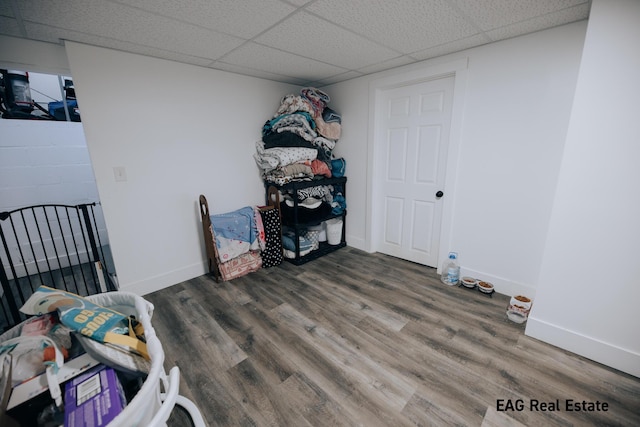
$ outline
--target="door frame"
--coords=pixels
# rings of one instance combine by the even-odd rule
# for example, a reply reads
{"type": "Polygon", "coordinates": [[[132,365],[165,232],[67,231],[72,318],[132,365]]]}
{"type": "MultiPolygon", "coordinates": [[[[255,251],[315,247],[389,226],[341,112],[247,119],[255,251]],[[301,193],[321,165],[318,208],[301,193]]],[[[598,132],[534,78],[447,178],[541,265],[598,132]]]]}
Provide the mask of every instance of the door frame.
{"type": "Polygon", "coordinates": [[[380,190],[376,184],[375,173],[376,162],[381,154],[376,150],[380,136],[379,122],[378,118],[382,110],[382,93],[387,90],[452,76],[454,77],[453,101],[451,116],[451,125],[447,155],[443,204],[438,255],[438,271],[442,261],[451,249],[451,231],[454,225],[453,216],[455,204],[455,190],[464,108],[464,98],[466,89],[468,70],[468,57],[457,60],[426,66],[401,73],[384,77],[371,81],[369,85],[369,108],[367,156],[367,172],[366,233],[366,250],[370,252],[376,252],[379,246],[379,233],[375,230],[380,230],[382,226],[382,213],[375,212],[374,208],[377,204],[380,190]]]}

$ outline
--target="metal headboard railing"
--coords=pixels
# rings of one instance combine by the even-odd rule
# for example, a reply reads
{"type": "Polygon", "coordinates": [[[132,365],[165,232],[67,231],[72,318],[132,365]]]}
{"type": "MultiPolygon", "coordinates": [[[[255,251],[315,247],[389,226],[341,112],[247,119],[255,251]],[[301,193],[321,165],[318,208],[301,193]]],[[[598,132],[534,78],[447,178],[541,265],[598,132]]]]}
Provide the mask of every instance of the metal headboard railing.
{"type": "Polygon", "coordinates": [[[116,285],[110,278],[102,242],[96,220],[96,203],[71,206],[48,204],[27,207],[0,213],[0,236],[2,243],[0,250],[0,271],[1,295],[0,332],[26,319],[25,315],[19,312],[19,308],[41,284],[85,296],[117,289],[116,285]]]}

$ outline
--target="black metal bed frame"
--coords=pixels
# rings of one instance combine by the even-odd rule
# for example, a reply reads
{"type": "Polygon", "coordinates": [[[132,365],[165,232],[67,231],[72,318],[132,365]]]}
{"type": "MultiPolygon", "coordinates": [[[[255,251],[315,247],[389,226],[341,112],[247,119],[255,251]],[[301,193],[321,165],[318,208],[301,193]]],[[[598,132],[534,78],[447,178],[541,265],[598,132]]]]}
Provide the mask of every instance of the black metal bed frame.
{"type": "Polygon", "coordinates": [[[27,318],[18,310],[22,305],[41,284],[85,296],[103,292],[117,290],[117,285],[108,273],[107,262],[97,225],[95,213],[96,203],[71,206],[50,204],[37,205],[0,213],[0,236],[2,243],[0,250],[0,281],[3,292],[0,299],[0,333],[27,318]]]}

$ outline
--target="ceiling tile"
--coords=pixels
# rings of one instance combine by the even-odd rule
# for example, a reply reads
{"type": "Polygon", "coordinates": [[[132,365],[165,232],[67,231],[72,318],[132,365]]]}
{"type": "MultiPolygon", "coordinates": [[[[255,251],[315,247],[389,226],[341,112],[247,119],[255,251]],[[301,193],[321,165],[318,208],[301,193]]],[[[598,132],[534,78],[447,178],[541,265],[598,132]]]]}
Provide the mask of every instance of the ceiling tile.
{"type": "Polygon", "coordinates": [[[437,46],[411,54],[411,57],[417,60],[424,60],[444,55],[489,43],[490,41],[485,35],[480,34],[468,38],[437,46]]]}
{"type": "Polygon", "coordinates": [[[281,0],[289,4],[291,4],[297,7],[300,7],[305,5],[310,2],[314,1],[312,0],[281,0]]]}
{"type": "Polygon", "coordinates": [[[306,8],[311,12],[323,17],[328,20],[362,35],[367,38],[406,54],[444,43],[448,41],[464,38],[479,32],[453,8],[448,0],[402,0],[400,8],[398,2],[386,0],[320,0],[306,8]]]}
{"type": "Polygon", "coordinates": [[[336,83],[344,81],[363,76],[364,74],[359,72],[353,71],[348,71],[348,72],[337,75],[313,82],[314,83],[309,85],[319,87],[336,83]]]}
{"type": "Polygon", "coordinates": [[[358,69],[357,71],[363,74],[369,74],[401,66],[411,63],[416,61],[410,57],[406,56],[401,56],[396,58],[395,58],[358,69]]]}
{"type": "Polygon", "coordinates": [[[0,34],[59,44],[62,39],[180,62],[295,84],[303,82],[333,83],[496,41],[588,18],[591,0],[347,0],[188,0],[0,0],[0,34]]]}
{"type": "Polygon", "coordinates": [[[151,47],[134,44],[123,41],[80,33],[53,28],[44,25],[30,24],[28,31],[38,40],[59,43],[60,39],[68,40],[91,45],[98,46],[133,53],[201,66],[206,66],[213,61],[209,58],[203,58],[191,56],[183,53],[170,51],[151,47]]]}
{"type": "Polygon", "coordinates": [[[33,23],[46,23],[63,38],[72,39],[60,28],[65,28],[79,34],[90,34],[119,41],[125,41],[133,45],[140,45],[192,56],[215,59],[241,44],[244,40],[156,15],[137,9],[97,0],[50,0],[45,2],[26,0],[20,2],[21,14],[30,18],[25,20],[28,36],[34,37],[29,31],[33,23]]]}
{"type": "Polygon", "coordinates": [[[528,20],[537,16],[541,16],[575,6],[581,4],[587,4],[590,0],[476,0],[472,1],[464,0],[455,0],[455,3],[463,13],[472,19],[483,31],[487,31],[512,24],[518,22],[528,20]]]}
{"type": "Polygon", "coordinates": [[[486,35],[494,41],[513,37],[569,23],[574,22],[588,18],[590,7],[588,3],[554,13],[530,19],[526,21],[496,29],[491,31],[486,32],[486,35]]]}
{"type": "Polygon", "coordinates": [[[294,6],[286,4],[279,0],[244,0],[240,1],[218,0],[194,0],[186,1],[164,0],[112,0],[115,2],[125,4],[151,12],[210,29],[248,39],[253,37],[262,32],[284,18],[295,10],[294,6]]]}
{"type": "Polygon", "coordinates": [[[239,66],[246,67],[281,75],[293,77],[294,76],[304,80],[316,80],[328,75],[333,75],[345,72],[346,70],[332,65],[297,56],[287,52],[250,42],[227,55],[222,60],[223,62],[239,66]]]}
{"type": "Polygon", "coordinates": [[[246,67],[243,67],[218,61],[209,68],[250,76],[286,83],[297,85],[306,85],[307,80],[294,77],[271,73],[246,67]]]}
{"type": "Polygon", "coordinates": [[[299,12],[257,38],[257,42],[304,56],[311,57],[323,62],[349,69],[355,69],[397,57],[398,53],[312,15],[304,12],[299,12]]]}
{"type": "Polygon", "coordinates": [[[0,34],[10,36],[18,37],[22,37],[22,35],[18,24],[15,19],[3,16],[0,16],[0,34]]]}

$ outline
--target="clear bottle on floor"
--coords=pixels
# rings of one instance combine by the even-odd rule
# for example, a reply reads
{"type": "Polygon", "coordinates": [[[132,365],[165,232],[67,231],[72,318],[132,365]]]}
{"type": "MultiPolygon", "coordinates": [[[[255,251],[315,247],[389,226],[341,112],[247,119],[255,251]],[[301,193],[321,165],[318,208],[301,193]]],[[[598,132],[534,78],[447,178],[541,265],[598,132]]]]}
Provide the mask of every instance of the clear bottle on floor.
{"type": "Polygon", "coordinates": [[[458,255],[456,252],[450,252],[447,260],[444,264],[441,275],[441,281],[446,284],[451,286],[459,284],[460,276],[460,268],[457,261],[458,255]]]}

